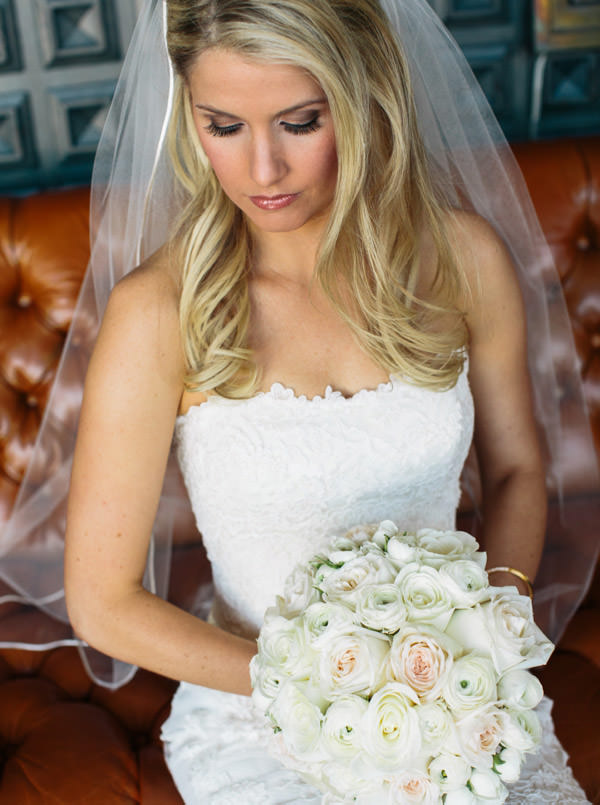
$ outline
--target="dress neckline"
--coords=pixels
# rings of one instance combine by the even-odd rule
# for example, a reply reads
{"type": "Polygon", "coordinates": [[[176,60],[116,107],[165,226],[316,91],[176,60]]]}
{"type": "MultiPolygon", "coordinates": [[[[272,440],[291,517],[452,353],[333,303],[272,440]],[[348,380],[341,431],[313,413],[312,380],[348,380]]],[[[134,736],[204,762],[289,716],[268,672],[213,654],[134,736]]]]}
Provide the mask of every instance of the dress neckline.
{"type": "Polygon", "coordinates": [[[310,397],[304,394],[298,395],[292,387],[284,385],[280,382],[274,382],[267,391],[261,391],[248,398],[232,399],[221,397],[217,395],[210,395],[205,402],[189,406],[185,413],[178,415],[177,421],[184,421],[193,411],[197,411],[208,405],[234,405],[251,404],[258,400],[264,400],[291,401],[302,404],[317,405],[331,401],[340,401],[344,403],[351,403],[355,401],[391,392],[398,386],[398,379],[391,374],[388,381],[384,381],[374,388],[363,388],[352,394],[347,396],[338,390],[334,390],[331,385],[327,385],[323,394],[310,397]]]}

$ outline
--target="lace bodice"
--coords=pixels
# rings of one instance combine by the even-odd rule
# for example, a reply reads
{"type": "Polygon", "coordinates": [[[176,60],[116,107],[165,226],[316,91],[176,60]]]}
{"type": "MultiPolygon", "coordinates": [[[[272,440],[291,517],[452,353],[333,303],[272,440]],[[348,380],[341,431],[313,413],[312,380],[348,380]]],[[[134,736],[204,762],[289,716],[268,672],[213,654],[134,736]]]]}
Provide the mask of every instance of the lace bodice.
{"type": "Polygon", "coordinates": [[[357,524],[391,518],[406,530],[419,527],[453,528],[459,493],[459,476],[471,441],[473,426],[473,405],[465,369],[454,388],[442,392],[418,387],[395,378],[373,390],[364,390],[348,398],[328,387],[323,397],[308,399],[277,383],[269,391],[245,400],[231,400],[214,396],[177,419],[176,430],[178,456],[196,519],[212,564],[215,593],[215,620],[232,631],[249,635],[257,633],[266,607],[272,604],[294,566],[317,551],[326,536],[344,531],[357,524]]]}

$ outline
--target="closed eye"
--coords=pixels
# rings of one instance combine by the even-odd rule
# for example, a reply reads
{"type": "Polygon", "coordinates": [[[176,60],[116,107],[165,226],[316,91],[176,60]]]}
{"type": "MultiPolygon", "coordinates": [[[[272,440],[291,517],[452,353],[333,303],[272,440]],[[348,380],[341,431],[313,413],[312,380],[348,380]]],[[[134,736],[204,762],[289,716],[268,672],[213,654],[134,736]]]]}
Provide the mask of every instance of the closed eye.
{"type": "Polygon", "coordinates": [[[321,124],[319,120],[319,116],[318,114],[312,119],[306,123],[298,124],[293,124],[282,121],[281,124],[288,133],[299,135],[305,134],[316,131],[321,128],[321,124]]]}
{"type": "Polygon", "coordinates": [[[227,126],[219,126],[212,120],[207,127],[206,125],[206,131],[213,136],[218,137],[225,137],[230,136],[234,134],[241,128],[242,124],[240,123],[234,124],[227,126]]]}

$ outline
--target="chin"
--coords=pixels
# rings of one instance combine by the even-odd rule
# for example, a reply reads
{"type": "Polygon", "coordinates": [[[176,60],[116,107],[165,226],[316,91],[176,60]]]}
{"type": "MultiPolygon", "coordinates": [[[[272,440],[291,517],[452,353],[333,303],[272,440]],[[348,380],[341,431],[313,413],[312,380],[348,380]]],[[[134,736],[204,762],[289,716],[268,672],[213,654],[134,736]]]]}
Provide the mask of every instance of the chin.
{"type": "Polygon", "coordinates": [[[252,226],[261,231],[271,233],[278,233],[293,232],[299,230],[308,225],[320,225],[324,224],[327,218],[327,214],[323,211],[319,210],[313,214],[303,214],[298,210],[285,209],[271,212],[265,212],[254,208],[251,210],[246,209],[242,211],[252,226]]]}

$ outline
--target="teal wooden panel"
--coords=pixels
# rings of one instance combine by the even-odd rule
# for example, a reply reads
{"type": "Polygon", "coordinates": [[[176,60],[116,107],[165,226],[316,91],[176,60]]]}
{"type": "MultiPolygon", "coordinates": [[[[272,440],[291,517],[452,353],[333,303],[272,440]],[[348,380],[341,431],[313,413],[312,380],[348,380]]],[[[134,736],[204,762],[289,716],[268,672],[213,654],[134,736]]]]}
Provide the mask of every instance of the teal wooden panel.
{"type": "Polygon", "coordinates": [[[0,73],[17,71],[22,69],[22,60],[14,7],[13,0],[0,0],[0,73]]]}

